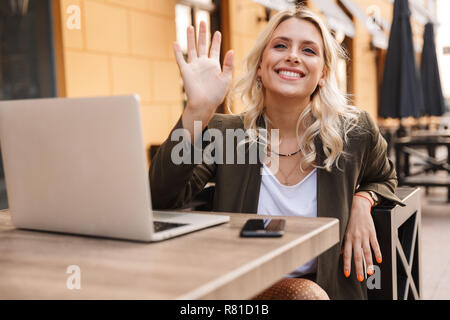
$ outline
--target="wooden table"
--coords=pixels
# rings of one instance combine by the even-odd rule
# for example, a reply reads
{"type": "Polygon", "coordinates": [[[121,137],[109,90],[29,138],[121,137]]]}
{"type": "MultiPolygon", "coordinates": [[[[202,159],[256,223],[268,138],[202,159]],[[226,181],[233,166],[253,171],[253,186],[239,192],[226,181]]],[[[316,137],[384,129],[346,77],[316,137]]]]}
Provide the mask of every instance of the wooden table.
{"type": "Polygon", "coordinates": [[[450,202],[450,137],[417,137],[413,136],[409,137],[400,138],[395,141],[396,163],[396,169],[399,185],[432,187],[437,186],[447,187],[447,202],[450,202]],[[410,156],[412,155],[421,158],[425,163],[420,170],[413,172],[410,169],[410,156]],[[443,146],[447,148],[447,159],[435,159],[435,148],[443,146]],[[428,155],[416,150],[415,148],[424,148],[428,149],[428,155]],[[444,174],[440,175],[435,173],[442,170],[444,174]],[[427,174],[431,171],[432,174],[427,174]]]}
{"type": "Polygon", "coordinates": [[[286,217],[286,234],[280,238],[239,238],[239,232],[246,220],[256,216],[245,214],[232,214],[229,223],[157,243],[143,243],[22,230],[13,228],[9,213],[0,212],[0,299],[248,299],[275,282],[289,272],[323,252],[339,241],[339,222],[335,219],[286,217]],[[68,289],[66,283],[73,274],[65,272],[71,264],[79,267],[81,289],[68,289]]]}
{"type": "Polygon", "coordinates": [[[449,138],[450,136],[450,130],[448,129],[444,130],[420,130],[414,131],[411,133],[413,137],[421,137],[444,138],[449,138]]]}

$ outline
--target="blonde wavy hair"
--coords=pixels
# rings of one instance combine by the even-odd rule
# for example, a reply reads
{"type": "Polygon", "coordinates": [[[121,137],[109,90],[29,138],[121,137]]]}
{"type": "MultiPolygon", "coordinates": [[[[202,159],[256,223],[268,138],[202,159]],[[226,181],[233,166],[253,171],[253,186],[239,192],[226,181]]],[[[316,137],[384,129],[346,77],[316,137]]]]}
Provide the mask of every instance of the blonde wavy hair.
{"type": "Polygon", "coordinates": [[[324,49],[324,69],[326,76],[323,87],[318,86],[311,96],[311,101],[301,114],[297,122],[297,138],[303,158],[300,163],[300,171],[310,166],[321,167],[314,163],[316,159],[316,152],[314,142],[315,136],[320,136],[323,146],[323,150],[326,157],[323,168],[330,172],[334,163],[339,168],[339,159],[344,153],[344,145],[347,141],[347,135],[357,124],[359,111],[354,106],[349,106],[347,96],[339,89],[336,76],[338,58],[346,58],[346,53],[317,15],[304,7],[279,12],[270,19],[266,28],[260,35],[255,45],[244,61],[244,73],[232,87],[227,98],[228,111],[232,102],[238,96],[246,107],[246,111],[242,114],[245,129],[250,133],[247,141],[259,143],[263,142],[267,149],[270,139],[261,136],[258,130],[257,121],[260,116],[264,116],[265,122],[270,121],[265,115],[264,98],[264,88],[257,84],[257,71],[261,61],[263,53],[270,40],[275,29],[284,21],[291,18],[302,19],[313,23],[322,35],[324,49]]]}

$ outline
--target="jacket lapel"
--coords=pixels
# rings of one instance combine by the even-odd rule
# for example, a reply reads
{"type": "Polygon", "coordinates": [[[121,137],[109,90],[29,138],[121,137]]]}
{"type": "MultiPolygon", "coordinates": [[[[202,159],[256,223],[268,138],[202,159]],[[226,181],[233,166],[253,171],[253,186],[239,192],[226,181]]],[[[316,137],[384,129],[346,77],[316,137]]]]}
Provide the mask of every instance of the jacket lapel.
{"type": "MultiPolygon", "coordinates": [[[[342,210],[347,210],[341,204],[346,203],[348,196],[348,191],[343,181],[345,181],[344,172],[338,169],[334,163],[330,171],[320,168],[317,169],[317,217],[323,217],[342,218],[342,210]]],[[[325,155],[323,151],[323,145],[320,138],[316,137],[315,142],[318,166],[324,166],[325,155]]]]}
{"type": "MultiPolygon", "coordinates": [[[[322,196],[325,197],[326,193],[325,186],[327,185],[327,181],[329,177],[326,170],[321,168],[317,168],[317,187],[316,191],[317,203],[317,217],[325,217],[327,216],[322,205],[323,201],[322,196]]],[[[315,138],[316,158],[318,166],[323,166],[323,162],[325,157],[323,150],[323,146],[318,134],[315,138]]]]}
{"type": "MultiPolygon", "coordinates": [[[[258,158],[257,164],[250,164],[245,179],[246,186],[244,207],[246,211],[244,212],[252,212],[257,213],[258,207],[260,189],[262,177],[261,174],[262,163],[263,159],[258,158]]],[[[264,119],[261,114],[257,119],[256,123],[258,128],[265,128],[265,123],[264,119]]],[[[257,147],[258,155],[262,153],[259,152],[261,147],[263,146],[258,143],[257,147]]],[[[246,147],[247,157],[250,148],[246,147]]]]}

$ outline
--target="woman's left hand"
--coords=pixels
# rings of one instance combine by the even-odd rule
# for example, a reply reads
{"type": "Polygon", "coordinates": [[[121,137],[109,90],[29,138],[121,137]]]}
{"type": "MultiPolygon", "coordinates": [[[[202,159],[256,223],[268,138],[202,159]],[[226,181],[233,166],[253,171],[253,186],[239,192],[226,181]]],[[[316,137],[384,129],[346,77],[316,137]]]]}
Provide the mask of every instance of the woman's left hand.
{"type": "MultiPolygon", "coordinates": [[[[345,276],[349,277],[351,270],[351,259],[353,254],[357,277],[360,282],[364,280],[363,259],[364,256],[367,266],[367,272],[370,276],[374,273],[371,247],[378,263],[381,263],[382,257],[376,235],[374,223],[371,214],[371,204],[370,200],[359,196],[354,196],[348,225],[345,233],[343,254],[344,272],[345,276]]],[[[362,195],[369,198],[368,194],[364,192],[358,192],[362,195]]]]}

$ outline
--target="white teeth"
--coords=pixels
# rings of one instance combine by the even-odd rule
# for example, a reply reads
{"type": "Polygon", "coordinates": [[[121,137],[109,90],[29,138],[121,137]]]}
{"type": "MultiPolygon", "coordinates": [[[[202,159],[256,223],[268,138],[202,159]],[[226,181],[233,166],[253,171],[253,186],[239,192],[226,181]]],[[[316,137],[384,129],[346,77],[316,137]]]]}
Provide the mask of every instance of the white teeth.
{"type": "Polygon", "coordinates": [[[290,77],[301,78],[301,74],[296,72],[281,70],[283,71],[279,71],[279,74],[290,77]]]}

